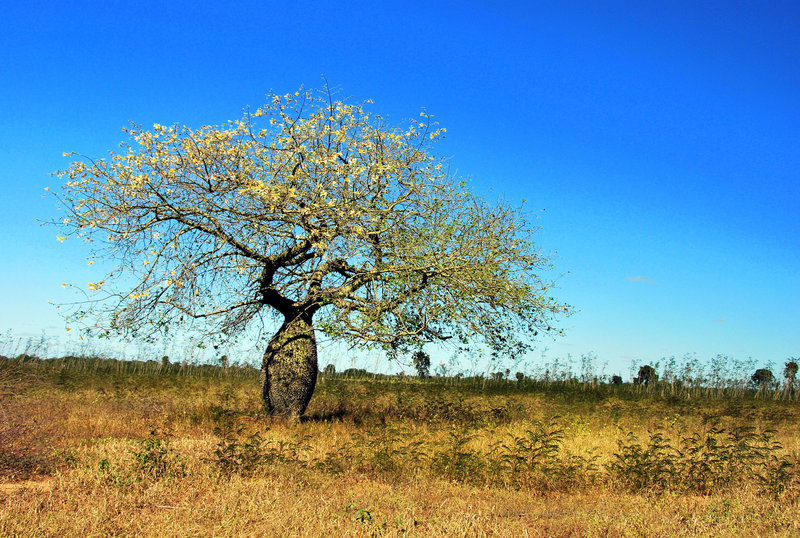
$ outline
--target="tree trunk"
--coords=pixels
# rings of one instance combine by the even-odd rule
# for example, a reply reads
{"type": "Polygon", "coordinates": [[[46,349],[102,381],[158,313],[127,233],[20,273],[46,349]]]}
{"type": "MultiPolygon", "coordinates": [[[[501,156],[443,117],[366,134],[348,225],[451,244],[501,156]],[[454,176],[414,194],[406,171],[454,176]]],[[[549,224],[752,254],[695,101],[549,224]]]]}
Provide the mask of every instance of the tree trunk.
{"type": "Polygon", "coordinates": [[[261,377],[262,394],[266,411],[272,416],[297,417],[303,414],[312,396],[316,383],[318,368],[316,342],[310,316],[301,314],[287,316],[283,324],[270,342],[263,358],[261,377]]]}

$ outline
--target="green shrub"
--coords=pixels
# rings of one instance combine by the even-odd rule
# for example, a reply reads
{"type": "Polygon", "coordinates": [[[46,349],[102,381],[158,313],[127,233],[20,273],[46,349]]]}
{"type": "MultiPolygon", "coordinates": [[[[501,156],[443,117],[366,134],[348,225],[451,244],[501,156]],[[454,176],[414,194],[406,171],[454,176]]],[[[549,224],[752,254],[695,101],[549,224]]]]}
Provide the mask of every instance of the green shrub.
{"type": "Polygon", "coordinates": [[[169,478],[185,476],[185,466],[183,460],[178,455],[176,451],[169,446],[169,440],[170,434],[160,432],[152,428],[148,437],[138,442],[138,450],[134,450],[133,453],[138,469],[144,476],[154,480],[169,479],[169,478]]]}

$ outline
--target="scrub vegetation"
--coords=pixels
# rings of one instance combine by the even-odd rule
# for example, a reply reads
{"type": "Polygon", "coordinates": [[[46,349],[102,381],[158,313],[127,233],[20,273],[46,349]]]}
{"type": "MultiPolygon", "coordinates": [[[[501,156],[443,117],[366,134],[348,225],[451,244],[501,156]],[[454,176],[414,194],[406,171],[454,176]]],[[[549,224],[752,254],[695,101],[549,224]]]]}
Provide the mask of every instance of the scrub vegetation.
{"type": "Polygon", "coordinates": [[[646,383],[580,377],[508,375],[477,377],[411,377],[375,375],[356,370],[320,372],[316,395],[302,419],[269,418],[258,393],[259,370],[226,361],[219,366],[75,357],[47,360],[23,355],[0,360],[0,474],[0,536],[198,535],[235,536],[295,535],[300,536],[563,536],[798,535],[800,487],[800,411],[794,376],[769,386],[748,380],[697,381],[672,377],[666,368],[654,368],[646,383]]]}

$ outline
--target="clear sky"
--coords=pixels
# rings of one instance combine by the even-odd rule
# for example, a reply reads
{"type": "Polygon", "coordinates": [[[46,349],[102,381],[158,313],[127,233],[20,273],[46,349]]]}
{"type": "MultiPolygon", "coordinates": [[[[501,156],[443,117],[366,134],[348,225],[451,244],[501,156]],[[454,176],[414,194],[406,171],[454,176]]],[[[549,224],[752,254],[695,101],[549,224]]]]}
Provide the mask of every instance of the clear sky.
{"type": "Polygon", "coordinates": [[[426,109],[448,132],[437,151],[484,196],[521,200],[542,227],[539,244],[554,255],[559,297],[579,311],[562,323],[567,337],[541,343],[551,356],[594,352],[614,370],[626,371],[631,360],[644,362],[693,352],[703,359],[719,354],[779,364],[800,352],[800,2],[650,2],[366,1],[362,2],[44,1],[4,0],[0,8],[0,333],[64,335],[64,324],[48,301],[68,301],[61,282],[81,284],[93,280],[83,244],[56,241],[57,230],[36,222],[57,215],[54,199],[41,196],[60,182],[48,174],[68,165],[65,150],[103,158],[125,138],[120,128],[129,124],[215,124],[238,118],[244,106],[258,106],[269,89],[281,93],[322,85],[322,75],[356,101],[374,99],[371,109],[398,124],[426,109]]]}

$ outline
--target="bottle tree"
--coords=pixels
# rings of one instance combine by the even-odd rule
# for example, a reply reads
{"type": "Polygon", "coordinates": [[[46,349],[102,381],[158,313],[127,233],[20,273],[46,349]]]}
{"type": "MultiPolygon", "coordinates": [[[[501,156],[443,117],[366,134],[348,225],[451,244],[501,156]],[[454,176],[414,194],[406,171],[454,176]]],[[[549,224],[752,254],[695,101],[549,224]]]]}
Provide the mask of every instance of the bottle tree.
{"type": "Polygon", "coordinates": [[[273,415],[302,415],[314,390],[317,373],[317,332],[362,347],[380,347],[391,353],[413,351],[430,342],[453,339],[460,346],[477,345],[496,354],[515,355],[528,349],[536,332],[551,329],[554,319],[569,310],[550,295],[552,283],[540,276],[551,264],[531,240],[535,231],[521,209],[502,202],[490,203],[478,197],[447,171],[446,163],[431,153],[431,144],[445,132],[424,113],[403,127],[392,127],[360,105],[338,100],[329,89],[269,96],[265,105],[226,125],[195,128],[155,124],[151,130],[135,126],[125,129],[131,140],[100,161],[81,156],[59,175],[66,181],[57,195],[67,215],[60,223],[66,234],[88,239],[93,256],[116,264],[106,277],[89,285],[92,299],[80,307],[80,314],[105,330],[129,337],[173,333],[176,326],[206,338],[234,338],[255,326],[276,329],[264,352],[261,383],[265,408],[273,415]]]}

